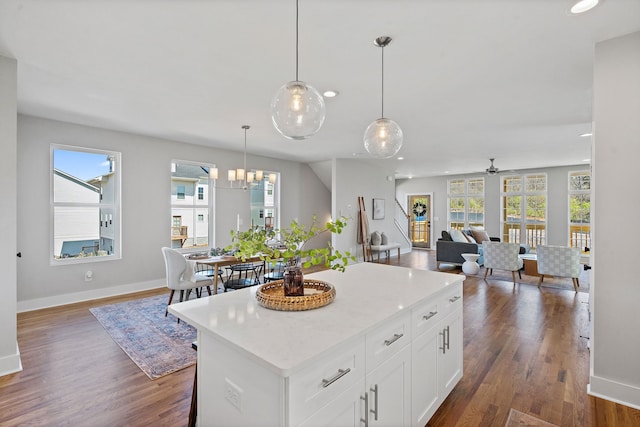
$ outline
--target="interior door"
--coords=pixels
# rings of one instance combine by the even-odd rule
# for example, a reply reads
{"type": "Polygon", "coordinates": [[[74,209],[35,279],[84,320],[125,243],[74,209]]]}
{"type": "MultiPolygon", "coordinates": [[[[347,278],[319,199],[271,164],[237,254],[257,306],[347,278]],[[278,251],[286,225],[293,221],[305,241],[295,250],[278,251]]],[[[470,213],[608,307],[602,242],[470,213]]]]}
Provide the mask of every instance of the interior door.
{"type": "Polygon", "coordinates": [[[430,248],[430,233],[431,211],[431,195],[427,194],[420,195],[408,195],[408,204],[409,226],[408,234],[411,240],[413,247],[422,248],[430,248]]]}

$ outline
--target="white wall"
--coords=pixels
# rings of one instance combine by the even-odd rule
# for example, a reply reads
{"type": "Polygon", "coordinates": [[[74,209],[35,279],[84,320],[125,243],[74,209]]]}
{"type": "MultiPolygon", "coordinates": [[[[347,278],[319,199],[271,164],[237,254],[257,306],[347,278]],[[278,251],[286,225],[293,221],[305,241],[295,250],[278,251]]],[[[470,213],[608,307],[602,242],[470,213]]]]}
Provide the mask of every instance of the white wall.
{"type": "Polygon", "coordinates": [[[637,244],[640,234],[633,220],[640,210],[640,200],[637,195],[638,171],[638,157],[640,153],[640,31],[632,34],[596,44],[594,78],[594,110],[593,177],[595,201],[592,206],[593,237],[593,283],[591,287],[591,309],[592,313],[590,393],[640,409],[640,320],[638,308],[640,304],[640,286],[638,282],[638,253],[637,244]],[[623,229],[625,238],[620,238],[623,229]]]}
{"type": "MultiPolygon", "coordinates": [[[[515,171],[519,174],[546,173],[548,180],[547,207],[548,211],[547,234],[548,239],[547,244],[554,245],[567,245],[569,237],[568,215],[568,176],[569,172],[589,169],[589,165],[582,164],[573,166],[533,169],[515,171]]],[[[433,193],[433,213],[434,217],[432,222],[434,241],[441,237],[441,232],[447,229],[448,206],[447,201],[447,180],[461,178],[471,178],[479,175],[457,175],[399,180],[397,184],[396,193],[398,200],[406,200],[408,194],[423,193],[433,193]]],[[[500,220],[500,175],[485,176],[485,228],[490,236],[501,237],[500,220]]]]}
{"type": "Polygon", "coordinates": [[[0,206],[0,235],[2,239],[0,246],[0,270],[2,274],[0,281],[0,359],[0,376],[21,370],[21,365],[17,341],[16,297],[17,293],[17,267],[16,259],[17,235],[15,225],[17,217],[17,148],[16,129],[17,107],[17,62],[13,59],[0,56],[0,145],[2,152],[0,159],[0,181],[3,189],[2,202],[0,206]]]}
{"type": "Polygon", "coordinates": [[[334,217],[345,216],[350,218],[348,225],[341,235],[334,236],[333,245],[340,250],[347,250],[357,253],[357,258],[362,258],[362,247],[357,244],[358,197],[363,195],[365,202],[365,208],[369,223],[369,231],[385,232],[391,241],[399,243],[403,246],[401,252],[410,252],[410,246],[403,237],[394,222],[395,208],[395,180],[388,180],[387,176],[393,177],[394,171],[392,166],[373,166],[367,162],[349,159],[334,159],[333,164],[332,189],[332,205],[334,217]],[[372,220],[373,198],[380,198],[385,200],[385,217],[381,220],[372,220]]]}
{"type": "MultiPolygon", "coordinates": [[[[160,247],[170,246],[170,229],[171,225],[170,202],[171,187],[170,164],[173,159],[217,164],[220,169],[234,168],[242,164],[242,153],[214,149],[201,146],[20,115],[18,119],[17,175],[18,179],[18,214],[17,227],[19,248],[23,255],[18,264],[17,277],[18,287],[17,298],[19,311],[89,299],[155,287],[164,286],[165,269],[160,247]],[[122,259],[81,264],[50,266],[48,245],[50,228],[48,223],[50,170],[49,143],[55,143],[122,152],[122,259]],[[93,270],[93,280],[85,283],[84,276],[87,270],[93,270]]],[[[307,224],[315,213],[320,218],[328,218],[331,208],[330,194],[307,165],[289,161],[248,155],[246,163],[253,168],[280,171],[280,180],[282,225],[287,225],[293,217],[307,224]]],[[[224,246],[230,243],[230,231],[236,229],[236,214],[240,214],[244,229],[250,226],[249,191],[216,189],[215,246],[224,246]]]]}

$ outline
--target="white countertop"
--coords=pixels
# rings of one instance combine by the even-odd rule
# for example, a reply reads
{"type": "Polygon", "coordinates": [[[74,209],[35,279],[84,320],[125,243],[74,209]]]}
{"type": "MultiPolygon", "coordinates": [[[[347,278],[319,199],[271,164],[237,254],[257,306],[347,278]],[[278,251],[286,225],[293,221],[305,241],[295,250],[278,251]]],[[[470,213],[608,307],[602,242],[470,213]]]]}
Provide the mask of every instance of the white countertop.
{"type": "Polygon", "coordinates": [[[260,306],[255,297],[257,286],[170,305],[168,311],[205,333],[210,333],[283,376],[287,376],[313,359],[359,334],[367,331],[386,319],[404,310],[408,310],[424,299],[441,291],[451,284],[463,281],[466,276],[371,263],[360,263],[348,266],[345,272],[330,270],[304,275],[306,277],[331,283],[336,289],[336,297],[331,304],[314,310],[291,312],[271,310],[260,306]]]}

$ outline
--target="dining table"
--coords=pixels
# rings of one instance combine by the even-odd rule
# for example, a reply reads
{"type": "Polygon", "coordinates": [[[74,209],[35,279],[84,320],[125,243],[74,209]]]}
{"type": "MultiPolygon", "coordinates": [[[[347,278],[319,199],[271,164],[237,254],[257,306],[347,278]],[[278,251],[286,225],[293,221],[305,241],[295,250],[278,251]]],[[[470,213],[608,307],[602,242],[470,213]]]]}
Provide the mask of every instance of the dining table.
{"type": "Polygon", "coordinates": [[[221,267],[231,266],[237,264],[242,264],[253,263],[259,261],[263,261],[260,255],[258,255],[244,259],[238,258],[228,255],[224,255],[220,256],[214,256],[190,258],[200,264],[204,264],[213,267],[214,271],[213,278],[213,293],[217,295],[217,287],[220,268],[221,267]]]}

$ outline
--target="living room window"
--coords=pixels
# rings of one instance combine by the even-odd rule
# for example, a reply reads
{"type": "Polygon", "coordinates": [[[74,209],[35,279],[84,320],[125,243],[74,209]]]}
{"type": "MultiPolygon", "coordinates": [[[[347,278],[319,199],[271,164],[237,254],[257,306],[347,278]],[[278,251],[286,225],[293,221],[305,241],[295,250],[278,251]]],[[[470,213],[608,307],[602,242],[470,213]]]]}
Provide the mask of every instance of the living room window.
{"type": "Polygon", "coordinates": [[[51,149],[51,261],[52,265],[98,261],[120,258],[120,153],[116,152],[52,144],[51,149]]]}
{"type": "Polygon", "coordinates": [[[457,229],[470,228],[471,226],[484,227],[484,178],[461,179],[453,179],[448,181],[448,192],[449,202],[448,225],[449,229],[457,229]]]}
{"type": "Polygon", "coordinates": [[[213,246],[213,224],[212,220],[213,204],[213,187],[209,177],[209,169],[210,165],[191,162],[174,160],[171,165],[171,215],[172,219],[171,236],[171,248],[208,248],[213,246]]]}
{"type": "Polygon", "coordinates": [[[545,173],[520,176],[506,176],[502,178],[501,196],[502,202],[502,215],[501,219],[502,235],[502,240],[506,242],[525,243],[534,248],[540,244],[545,244],[546,240],[547,192],[547,177],[545,173]]]}
{"type": "Polygon", "coordinates": [[[577,172],[569,172],[569,245],[572,247],[578,247],[583,250],[591,247],[590,238],[590,197],[591,189],[590,187],[591,175],[590,171],[579,171],[577,172]]]}

